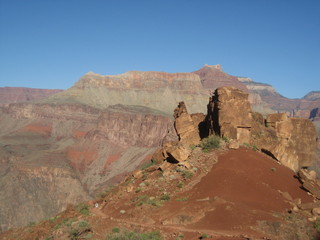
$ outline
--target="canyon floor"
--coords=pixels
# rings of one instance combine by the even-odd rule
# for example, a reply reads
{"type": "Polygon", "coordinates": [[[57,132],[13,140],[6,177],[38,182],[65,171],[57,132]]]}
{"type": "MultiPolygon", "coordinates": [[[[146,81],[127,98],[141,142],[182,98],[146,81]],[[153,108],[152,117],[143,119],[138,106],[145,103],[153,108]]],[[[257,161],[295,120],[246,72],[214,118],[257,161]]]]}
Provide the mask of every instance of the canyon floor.
{"type": "Polygon", "coordinates": [[[36,224],[30,223],[28,227],[12,229],[0,235],[2,240],[17,239],[39,239],[43,240],[64,239],[104,239],[108,236],[119,234],[124,231],[147,232],[152,233],[159,232],[163,239],[207,239],[226,240],[255,239],[319,239],[312,223],[307,220],[309,213],[301,211],[292,211],[291,201],[298,201],[304,203],[312,202],[314,198],[301,188],[301,184],[293,171],[281,165],[271,158],[261,153],[245,148],[234,150],[221,149],[204,153],[198,147],[193,150],[191,157],[186,162],[175,164],[166,162],[146,164],[128,176],[124,182],[116,186],[111,187],[101,194],[95,201],[91,201],[75,206],[71,205],[63,212],[54,217],[36,224]]]}

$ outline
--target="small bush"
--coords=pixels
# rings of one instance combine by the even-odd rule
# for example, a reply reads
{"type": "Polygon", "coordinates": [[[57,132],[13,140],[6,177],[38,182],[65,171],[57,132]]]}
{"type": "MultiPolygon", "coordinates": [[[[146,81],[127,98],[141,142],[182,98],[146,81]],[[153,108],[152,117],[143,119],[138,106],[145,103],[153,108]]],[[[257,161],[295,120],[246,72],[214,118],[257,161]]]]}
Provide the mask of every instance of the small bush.
{"type": "Polygon", "coordinates": [[[190,149],[193,150],[197,149],[196,148],[196,147],[193,143],[191,146],[190,144],[190,149]]]}
{"type": "Polygon", "coordinates": [[[208,235],[206,234],[202,234],[199,239],[203,239],[208,238],[208,235]]]}
{"type": "Polygon", "coordinates": [[[220,147],[221,138],[220,137],[216,135],[212,135],[207,138],[203,139],[200,145],[200,148],[201,146],[203,152],[207,152],[212,149],[216,149],[220,147]]]}
{"type": "Polygon", "coordinates": [[[120,233],[120,229],[117,227],[116,227],[112,229],[112,233],[120,233]]]}
{"type": "Polygon", "coordinates": [[[145,163],[141,166],[141,170],[144,170],[156,164],[156,161],[153,159],[151,159],[151,160],[145,163]]]}
{"type": "Polygon", "coordinates": [[[192,172],[187,170],[183,170],[182,172],[182,176],[186,179],[190,179],[193,175],[193,173],[192,172]]]}
{"type": "Polygon", "coordinates": [[[180,181],[177,185],[178,188],[183,188],[184,186],[185,185],[181,182],[180,181]]]}
{"type": "Polygon", "coordinates": [[[160,200],[165,201],[166,201],[170,200],[170,196],[167,194],[163,194],[160,198],[160,200]]]}
{"type": "Polygon", "coordinates": [[[80,213],[84,215],[89,215],[89,206],[85,203],[81,203],[76,206],[76,210],[80,213]]]}
{"type": "Polygon", "coordinates": [[[87,228],[89,225],[87,221],[80,221],[78,224],[79,227],[82,228],[87,228]]]}

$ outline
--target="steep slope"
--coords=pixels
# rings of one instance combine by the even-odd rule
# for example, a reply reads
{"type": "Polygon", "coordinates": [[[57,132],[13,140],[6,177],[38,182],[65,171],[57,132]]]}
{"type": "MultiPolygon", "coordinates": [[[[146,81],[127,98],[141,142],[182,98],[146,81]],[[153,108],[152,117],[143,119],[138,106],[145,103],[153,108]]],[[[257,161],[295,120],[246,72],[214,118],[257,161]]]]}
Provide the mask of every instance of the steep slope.
{"type": "Polygon", "coordinates": [[[78,104],[45,104],[17,103],[1,108],[0,123],[1,128],[0,139],[1,148],[0,161],[1,165],[0,180],[0,220],[1,228],[5,230],[13,226],[20,226],[49,217],[65,208],[69,204],[87,200],[93,196],[98,189],[106,185],[119,181],[126,172],[134,169],[144,160],[150,159],[153,152],[172,131],[172,120],[165,116],[155,114],[152,109],[141,107],[114,106],[104,110],[78,104]]]}
{"type": "Polygon", "coordinates": [[[31,88],[13,87],[0,87],[0,105],[3,104],[22,102],[33,100],[43,99],[52,95],[64,91],[62,90],[39,89],[31,88]]]}
{"type": "Polygon", "coordinates": [[[188,170],[183,166],[165,163],[134,172],[127,180],[106,193],[104,197],[80,206],[70,207],[56,217],[37,225],[7,232],[0,235],[4,239],[9,239],[13,237],[21,239],[68,239],[74,236],[80,238],[110,239],[105,236],[119,236],[126,229],[138,232],[152,232],[159,231],[165,240],[183,239],[190,240],[206,238],[220,240],[269,239],[277,240],[294,239],[308,239],[316,236],[315,230],[304,214],[310,214],[306,212],[288,212],[292,207],[293,199],[300,199],[302,204],[312,202],[313,198],[300,188],[300,182],[294,176],[294,172],[280,165],[270,158],[260,153],[246,149],[213,151],[208,153],[203,153],[197,147],[187,161],[189,165],[188,170]]]}

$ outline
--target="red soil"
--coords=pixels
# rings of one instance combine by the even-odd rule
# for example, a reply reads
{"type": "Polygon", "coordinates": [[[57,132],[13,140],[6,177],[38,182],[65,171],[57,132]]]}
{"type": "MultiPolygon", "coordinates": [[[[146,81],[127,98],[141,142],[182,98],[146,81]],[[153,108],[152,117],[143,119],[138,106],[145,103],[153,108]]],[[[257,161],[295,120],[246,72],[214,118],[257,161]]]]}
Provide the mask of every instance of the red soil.
{"type": "Polygon", "coordinates": [[[94,151],[92,150],[94,149],[78,149],[71,147],[69,147],[67,151],[67,157],[71,164],[74,168],[80,171],[84,171],[92,162],[98,158],[98,152],[94,151]]]}
{"type": "Polygon", "coordinates": [[[73,138],[77,139],[81,138],[87,134],[87,132],[83,131],[74,131],[73,134],[73,138]]]}
{"type": "Polygon", "coordinates": [[[52,127],[51,126],[47,126],[40,124],[39,124],[34,123],[30,124],[26,126],[22,129],[22,131],[27,132],[33,132],[48,136],[50,136],[52,131],[52,127]]]}

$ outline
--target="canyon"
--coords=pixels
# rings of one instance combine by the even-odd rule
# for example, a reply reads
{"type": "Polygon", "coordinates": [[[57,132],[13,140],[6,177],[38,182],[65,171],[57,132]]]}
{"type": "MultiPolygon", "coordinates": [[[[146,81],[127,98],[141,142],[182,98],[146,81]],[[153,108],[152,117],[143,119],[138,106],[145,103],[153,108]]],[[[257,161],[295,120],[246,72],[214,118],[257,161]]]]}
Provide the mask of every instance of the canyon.
{"type": "MultiPolygon", "coordinates": [[[[18,88],[15,93],[12,88],[0,88],[0,170],[0,225],[2,231],[48,218],[64,210],[71,204],[75,204],[92,199],[109,186],[119,183],[132,171],[151,159],[157,149],[183,138],[188,140],[201,141],[194,135],[196,129],[207,113],[209,99],[217,88],[225,86],[234,86],[246,93],[253,110],[261,112],[265,116],[270,113],[282,112],[291,117],[311,118],[316,124],[319,119],[320,100],[316,91],[301,99],[287,99],[276,92],[271,86],[255,82],[248,78],[235,77],[223,72],[220,65],[206,65],[199,70],[189,73],[172,73],[132,71],[117,75],[105,76],[90,72],[86,74],[72,87],[64,91],[58,90],[28,91],[18,88]],[[177,136],[174,122],[173,111],[182,100],[190,112],[195,114],[181,120],[181,133],[177,136]],[[183,130],[185,121],[189,123],[187,132],[183,130]],[[22,97],[18,97],[21,92],[22,97]]],[[[295,170],[303,166],[295,162],[286,164],[295,170]]],[[[292,148],[284,147],[278,150],[281,156],[292,148]]],[[[285,130],[282,139],[291,138],[285,130]]],[[[269,152],[278,142],[274,141],[272,147],[265,147],[269,152]]],[[[293,119],[283,125],[295,124],[293,119]]],[[[257,114],[255,119],[262,119],[257,114]]],[[[261,146],[265,143],[254,143],[261,146]]]]}

